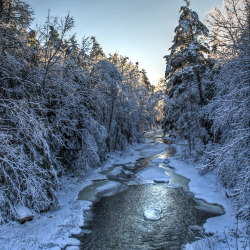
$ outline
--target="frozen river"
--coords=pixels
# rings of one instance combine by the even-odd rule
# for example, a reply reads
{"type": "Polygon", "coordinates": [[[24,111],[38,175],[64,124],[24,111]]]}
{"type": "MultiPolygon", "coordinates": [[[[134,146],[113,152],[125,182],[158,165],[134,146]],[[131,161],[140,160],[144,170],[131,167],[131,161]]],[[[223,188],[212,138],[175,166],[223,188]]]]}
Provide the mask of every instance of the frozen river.
{"type": "Polygon", "coordinates": [[[201,200],[196,200],[188,187],[189,179],[176,174],[173,169],[169,166],[166,159],[175,155],[175,147],[168,142],[165,149],[160,153],[154,154],[152,148],[157,147],[164,142],[159,136],[153,135],[154,140],[150,146],[140,149],[141,158],[134,164],[113,165],[108,171],[102,172],[107,176],[107,180],[97,180],[91,185],[87,187],[79,193],[79,199],[88,200],[94,202],[92,209],[85,213],[85,225],[83,229],[83,235],[77,238],[81,241],[80,249],[94,249],[92,250],[104,249],[181,249],[185,243],[193,241],[204,234],[202,226],[205,222],[207,218],[216,216],[223,213],[223,208],[219,206],[209,204],[201,200]]]}

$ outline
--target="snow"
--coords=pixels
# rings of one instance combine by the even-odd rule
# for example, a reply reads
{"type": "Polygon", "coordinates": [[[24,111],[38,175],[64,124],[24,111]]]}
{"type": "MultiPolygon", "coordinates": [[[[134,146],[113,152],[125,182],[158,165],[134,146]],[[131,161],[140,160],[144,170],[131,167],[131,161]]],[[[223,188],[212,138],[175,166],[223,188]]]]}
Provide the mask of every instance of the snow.
{"type": "Polygon", "coordinates": [[[191,192],[195,194],[195,198],[203,199],[210,203],[221,205],[223,206],[226,212],[225,214],[217,217],[209,218],[206,222],[203,227],[204,227],[206,233],[220,233],[224,232],[225,228],[232,225],[236,222],[229,202],[224,192],[221,188],[217,186],[213,175],[200,176],[196,167],[195,163],[189,164],[179,160],[172,158],[169,163],[169,165],[175,168],[177,174],[184,176],[190,179],[189,186],[191,192]]]}
{"type": "Polygon", "coordinates": [[[16,208],[18,218],[17,219],[21,220],[25,218],[33,216],[33,215],[32,211],[28,208],[24,206],[20,205],[17,205],[16,208]]]}
{"type": "Polygon", "coordinates": [[[0,240],[1,250],[14,249],[23,249],[27,250],[32,249],[60,249],[69,246],[77,246],[81,243],[76,238],[68,238],[73,234],[79,233],[80,229],[84,222],[83,214],[83,210],[88,210],[92,206],[90,202],[77,200],[78,190],[87,184],[79,181],[75,184],[75,179],[63,177],[62,183],[65,187],[61,192],[59,198],[59,208],[42,214],[35,214],[33,220],[24,224],[20,224],[17,222],[12,222],[6,225],[0,225],[0,240]]]}
{"type": "Polygon", "coordinates": [[[146,220],[150,220],[155,221],[160,219],[161,218],[160,213],[161,213],[161,209],[157,208],[151,208],[144,211],[144,216],[146,220]]]}
{"type": "Polygon", "coordinates": [[[73,246],[68,246],[67,245],[66,250],[79,250],[79,247],[73,246]]]}
{"type": "Polygon", "coordinates": [[[149,167],[137,173],[136,176],[139,182],[143,183],[144,184],[149,183],[153,183],[155,179],[156,183],[158,179],[159,180],[162,182],[168,182],[170,178],[170,177],[165,174],[165,170],[164,169],[157,166],[151,166],[153,167],[149,167]]]}
{"type": "Polygon", "coordinates": [[[117,176],[121,174],[123,169],[122,167],[118,167],[116,168],[108,174],[110,175],[108,176],[117,176]]]}

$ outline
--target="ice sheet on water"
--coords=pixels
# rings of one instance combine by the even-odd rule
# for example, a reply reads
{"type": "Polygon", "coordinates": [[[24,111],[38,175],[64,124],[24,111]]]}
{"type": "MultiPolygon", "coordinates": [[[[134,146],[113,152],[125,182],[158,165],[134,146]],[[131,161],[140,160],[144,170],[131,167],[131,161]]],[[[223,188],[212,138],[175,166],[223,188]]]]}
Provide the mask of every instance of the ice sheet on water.
{"type": "Polygon", "coordinates": [[[152,145],[146,145],[145,147],[138,149],[138,152],[140,152],[140,155],[146,157],[150,157],[160,153],[167,149],[169,146],[165,144],[161,143],[156,143],[152,145]]]}
{"type": "Polygon", "coordinates": [[[124,191],[127,187],[126,185],[122,184],[119,182],[113,181],[109,181],[109,182],[100,187],[99,186],[96,190],[96,194],[99,196],[111,196],[117,193],[124,191]]]}
{"type": "Polygon", "coordinates": [[[170,178],[170,177],[165,174],[165,170],[164,169],[157,166],[151,166],[153,167],[146,168],[146,169],[141,171],[137,173],[137,179],[143,183],[152,183],[156,180],[157,183],[157,180],[161,180],[161,182],[168,182],[170,178]]]}
{"type": "Polygon", "coordinates": [[[159,208],[151,208],[144,211],[144,216],[146,220],[154,220],[152,221],[159,220],[161,217],[161,209],[159,208]]]}

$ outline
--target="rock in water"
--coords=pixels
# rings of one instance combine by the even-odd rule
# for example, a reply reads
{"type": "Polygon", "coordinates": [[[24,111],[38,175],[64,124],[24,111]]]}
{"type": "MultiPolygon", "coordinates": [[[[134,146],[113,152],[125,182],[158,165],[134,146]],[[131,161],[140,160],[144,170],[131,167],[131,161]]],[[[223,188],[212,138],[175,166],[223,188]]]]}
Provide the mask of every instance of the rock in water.
{"type": "Polygon", "coordinates": [[[144,215],[145,219],[155,221],[160,219],[161,218],[160,213],[161,213],[161,209],[157,208],[150,208],[152,209],[148,209],[144,211],[144,215]]]}
{"type": "Polygon", "coordinates": [[[167,183],[170,181],[168,179],[164,178],[155,178],[154,181],[156,183],[167,183]]]}

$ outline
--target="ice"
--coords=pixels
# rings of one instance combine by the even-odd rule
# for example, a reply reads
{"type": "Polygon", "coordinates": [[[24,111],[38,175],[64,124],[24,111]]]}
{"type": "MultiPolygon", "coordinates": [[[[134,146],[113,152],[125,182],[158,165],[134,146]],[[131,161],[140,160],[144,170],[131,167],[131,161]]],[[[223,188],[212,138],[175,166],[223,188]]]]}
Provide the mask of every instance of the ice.
{"type": "MultiPolygon", "coordinates": [[[[40,214],[34,214],[34,219],[24,224],[13,222],[6,225],[0,225],[0,245],[1,250],[14,249],[23,249],[27,250],[40,249],[54,249],[78,249],[77,242],[67,241],[72,235],[80,232],[81,228],[84,224],[84,211],[89,210],[93,202],[87,201],[77,200],[79,192],[92,183],[92,180],[106,179],[104,175],[98,174],[102,171],[109,168],[113,164],[127,164],[131,166],[140,158],[142,154],[151,156],[161,152],[167,148],[167,146],[159,143],[154,145],[149,145],[149,143],[144,143],[133,146],[122,154],[115,154],[101,167],[93,171],[84,181],[79,181],[78,177],[72,178],[65,176],[61,178],[62,189],[58,193],[59,209],[40,214]]],[[[190,179],[190,190],[194,193],[196,198],[203,199],[211,203],[222,204],[226,211],[224,215],[208,219],[203,228],[208,232],[224,231],[225,227],[234,225],[235,220],[228,201],[222,188],[216,186],[215,179],[213,175],[200,176],[195,168],[195,164],[188,164],[182,161],[179,161],[173,158],[169,158],[170,160],[169,164],[176,169],[177,174],[182,175],[190,179]]],[[[169,177],[165,174],[164,169],[156,166],[152,166],[145,170],[138,173],[137,177],[145,183],[149,182],[154,183],[155,179],[168,181],[169,177]]],[[[150,208],[145,210],[144,217],[150,220],[160,218],[160,211],[155,208],[150,208]]],[[[99,188],[100,192],[108,192],[121,187],[119,183],[110,181],[109,183],[99,188]]],[[[19,213],[21,217],[30,213],[24,206],[19,206],[19,213]]],[[[177,154],[181,154],[184,146],[180,144],[175,146],[177,147],[177,154]]]]}
{"type": "Polygon", "coordinates": [[[167,149],[169,146],[165,145],[167,144],[160,143],[156,143],[152,145],[148,145],[138,150],[139,151],[141,156],[148,157],[150,157],[160,153],[167,149]]]}
{"type": "Polygon", "coordinates": [[[99,186],[96,190],[96,194],[100,196],[110,196],[120,192],[126,189],[127,187],[127,186],[118,182],[114,181],[109,181],[109,182],[100,187],[99,186]]]}
{"type": "Polygon", "coordinates": [[[109,173],[109,175],[116,176],[120,175],[122,170],[122,167],[118,167],[116,168],[112,171],[109,173]]]}
{"type": "Polygon", "coordinates": [[[152,208],[148,209],[144,211],[144,215],[145,219],[155,221],[160,219],[161,218],[160,213],[161,213],[161,209],[159,208],[152,208]]]}
{"type": "Polygon", "coordinates": [[[67,250],[78,250],[81,249],[77,246],[68,246],[64,249],[67,250]]]}
{"type": "Polygon", "coordinates": [[[71,230],[70,231],[71,235],[80,235],[82,231],[82,229],[78,227],[76,227],[71,230]]]}
{"type": "Polygon", "coordinates": [[[137,179],[143,183],[153,183],[155,179],[156,180],[160,180],[162,182],[168,182],[170,178],[170,177],[165,174],[165,170],[164,169],[157,166],[154,166],[150,167],[137,173],[137,179]]]}
{"type": "Polygon", "coordinates": [[[165,161],[166,160],[161,158],[157,158],[153,160],[152,163],[164,163],[165,161]]]}
{"type": "MultiPolygon", "coordinates": [[[[189,186],[191,192],[195,194],[195,198],[203,199],[209,203],[217,204],[223,206],[226,213],[220,216],[209,218],[206,222],[203,227],[204,227],[206,233],[214,233],[216,232],[223,233],[226,227],[233,225],[235,222],[235,218],[234,218],[232,209],[229,203],[229,201],[226,197],[222,187],[218,187],[218,185],[215,180],[214,175],[210,175],[200,176],[196,167],[195,163],[191,163],[189,164],[185,162],[171,158],[169,164],[175,168],[176,173],[186,177],[190,179],[189,186]]],[[[219,210],[222,212],[222,209],[219,210]]]]}

